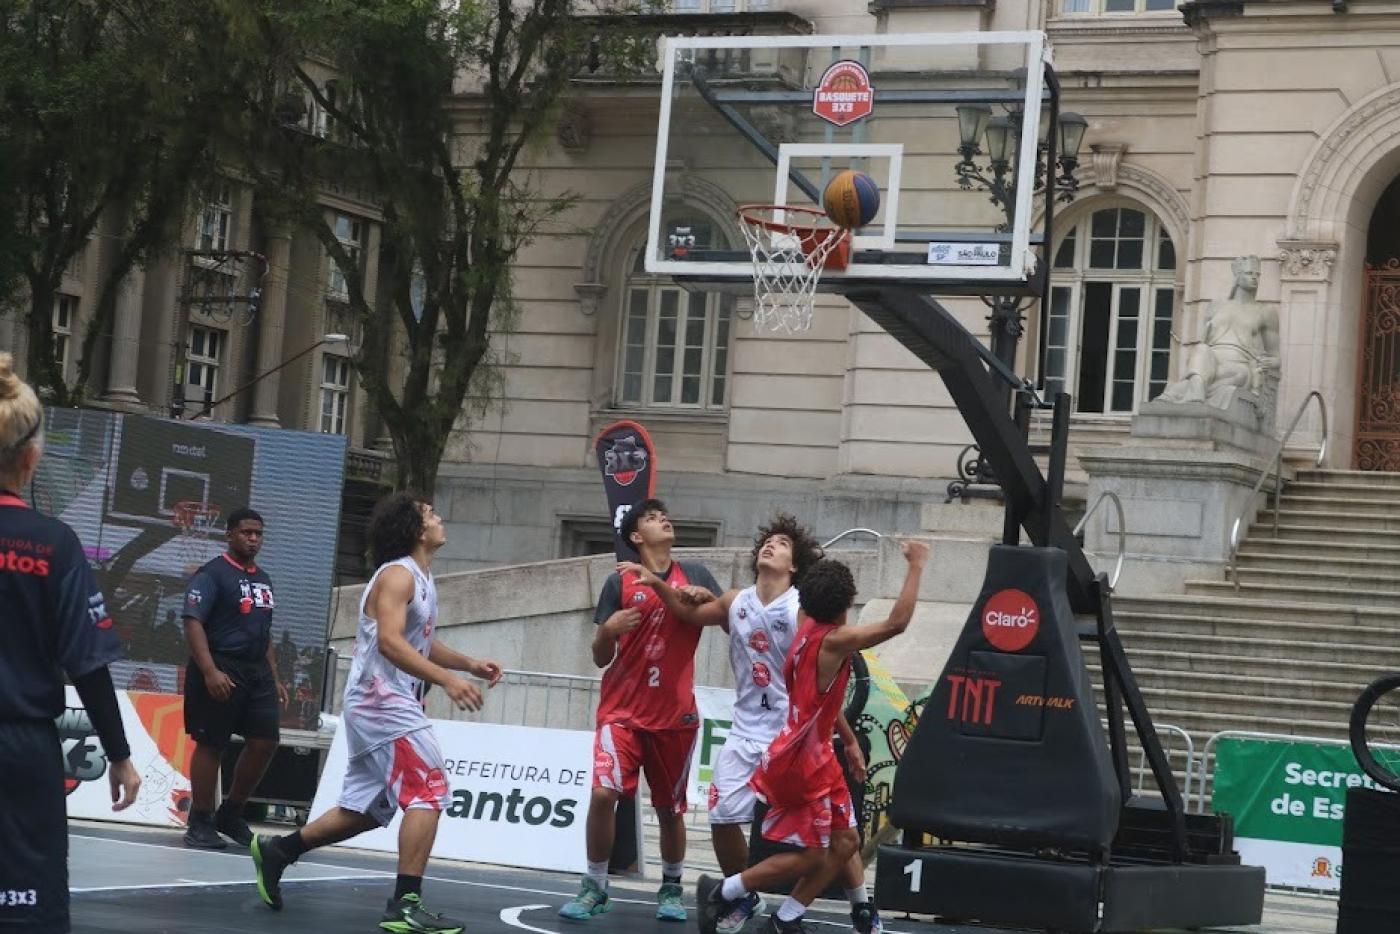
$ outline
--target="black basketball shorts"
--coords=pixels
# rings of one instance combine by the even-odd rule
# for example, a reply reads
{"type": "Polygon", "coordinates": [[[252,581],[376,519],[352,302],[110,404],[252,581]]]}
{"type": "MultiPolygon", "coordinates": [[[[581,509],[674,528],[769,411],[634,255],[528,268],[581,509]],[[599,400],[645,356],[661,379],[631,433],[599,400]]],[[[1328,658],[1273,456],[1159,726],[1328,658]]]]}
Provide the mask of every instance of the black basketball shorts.
{"type": "Polygon", "coordinates": [[[188,665],[185,679],[184,712],[186,732],[200,744],[223,748],[233,734],[249,739],[279,740],[280,708],[275,678],[266,658],[250,661],[214,655],[214,661],[234,682],[233,692],[226,701],[215,700],[208,692],[202,673],[192,660],[188,665]]]}
{"type": "Polygon", "coordinates": [[[62,752],[55,724],[44,721],[0,721],[0,932],[22,931],[26,934],[66,934],[70,929],[67,857],[68,844],[62,752]]]}

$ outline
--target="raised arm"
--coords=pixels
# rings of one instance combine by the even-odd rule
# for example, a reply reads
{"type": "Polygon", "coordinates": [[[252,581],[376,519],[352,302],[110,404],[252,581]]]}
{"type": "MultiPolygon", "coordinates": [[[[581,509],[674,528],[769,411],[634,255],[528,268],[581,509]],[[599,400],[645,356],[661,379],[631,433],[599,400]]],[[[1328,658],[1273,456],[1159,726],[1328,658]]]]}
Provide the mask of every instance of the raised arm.
{"type": "Polygon", "coordinates": [[[821,666],[825,671],[828,658],[832,659],[831,669],[833,673],[841,660],[857,651],[878,645],[904,632],[910,623],[917,600],[921,575],[929,555],[929,545],[920,541],[905,541],[900,544],[908,566],[904,583],[888,618],[880,622],[864,625],[844,625],[832,632],[823,640],[821,652],[821,666]]]}
{"type": "Polygon", "coordinates": [[[656,592],[669,612],[682,622],[694,626],[724,625],[728,619],[728,610],[738,590],[728,591],[718,598],[696,603],[686,595],[643,566],[633,562],[619,562],[617,574],[636,574],[641,582],[656,592]]]}

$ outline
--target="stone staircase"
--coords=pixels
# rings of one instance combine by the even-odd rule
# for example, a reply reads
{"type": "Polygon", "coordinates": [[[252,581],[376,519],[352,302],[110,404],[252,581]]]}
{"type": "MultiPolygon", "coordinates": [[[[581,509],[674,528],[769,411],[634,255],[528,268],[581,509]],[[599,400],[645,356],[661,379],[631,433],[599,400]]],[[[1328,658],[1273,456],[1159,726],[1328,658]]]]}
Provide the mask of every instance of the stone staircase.
{"type": "Polygon", "coordinates": [[[1239,558],[1240,588],[1225,580],[1188,581],[1182,595],[1114,599],[1115,619],[1155,723],[1175,725],[1189,732],[1199,748],[1213,734],[1227,729],[1345,739],[1351,706],[1362,687],[1384,672],[1400,670],[1400,474],[1301,470],[1280,499],[1277,539],[1273,536],[1273,509],[1263,508],[1242,545],[1239,558]]]}

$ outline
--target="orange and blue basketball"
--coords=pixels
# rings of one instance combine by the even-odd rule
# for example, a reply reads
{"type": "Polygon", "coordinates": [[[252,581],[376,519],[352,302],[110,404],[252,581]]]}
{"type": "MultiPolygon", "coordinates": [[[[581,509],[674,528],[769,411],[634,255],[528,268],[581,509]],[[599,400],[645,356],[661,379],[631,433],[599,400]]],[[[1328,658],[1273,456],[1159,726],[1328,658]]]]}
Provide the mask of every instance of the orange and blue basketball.
{"type": "Polygon", "coordinates": [[[836,175],[827,186],[823,195],[823,207],[833,224],[844,229],[860,228],[870,223],[878,212],[880,200],[879,188],[869,175],[855,170],[845,170],[836,175]]]}

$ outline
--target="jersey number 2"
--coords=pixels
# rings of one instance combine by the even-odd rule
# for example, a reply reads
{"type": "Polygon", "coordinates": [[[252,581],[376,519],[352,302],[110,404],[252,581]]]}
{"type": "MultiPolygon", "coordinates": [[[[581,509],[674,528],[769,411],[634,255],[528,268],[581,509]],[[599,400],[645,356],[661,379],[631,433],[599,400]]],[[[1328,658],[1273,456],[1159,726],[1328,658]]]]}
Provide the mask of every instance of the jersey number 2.
{"type": "Polygon", "coordinates": [[[660,668],[657,666],[651,666],[648,670],[648,687],[660,687],[660,668]]]}

